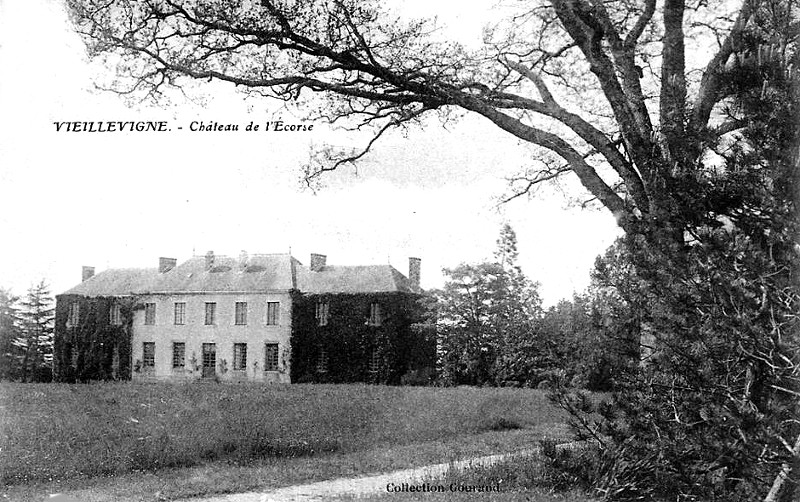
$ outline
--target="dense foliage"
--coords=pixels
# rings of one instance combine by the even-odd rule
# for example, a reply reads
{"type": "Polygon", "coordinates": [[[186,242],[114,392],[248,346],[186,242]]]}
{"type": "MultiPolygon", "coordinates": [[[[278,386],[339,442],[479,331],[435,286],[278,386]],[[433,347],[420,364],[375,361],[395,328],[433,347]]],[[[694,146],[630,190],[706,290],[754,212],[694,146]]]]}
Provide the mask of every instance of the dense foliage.
{"type": "Polygon", "coordinates": [[[631,365],[638,365],[639,353],[638,325],[629,305],[601,286],[595,277],[591,287],[584,293],[574,295],[572,300],[563,300],[546,311],[540,323],[541,341],[547,349],[549,369],[543,376],[548,382],[596,391],[609,391],[614,389],[617,381],[631,365]]]}
{"type": "Polygon", "coordinates": [[[543,311],[537,291],[538,284],[527,278],[517,264],[518,254],[515,234],[507,223],[502,228],[494,261],[475,264],[464,264],[444,271],[448,278],[443,290],[435,292],[437,328],[439,343],[439,382],[446,385],[459,384],[533,387],[557,384],[603,391],[611,390],[618,374],[639,359],[638,325],[631,306],[602,278],[610,256],[598,258],[592,286],[584,293],[543,311]]]}
{"type": "Polygon", "coordinates": [[[0,289],[0,380],[6,380],[17,379],[18,374],[16,362],[16,347],[14,341],[20,336],[20,323],[18,309],[18,304],[19,298],[10,291],[4,289],[0,289]]]}
{"type": "Polygon", "coordinates": [[[323,295],[302,294],[295,291],[292,298],[291,377],[295,383],[320,382],[343,383],[352,382],[429,384],[433,375],[435,347],[434,334],[420,325],[425,318],[419,295],[406,293],[371,293],[323,295]],[[380,305],[380,325],[370,325],[370,310],[373,303],[380,305]],[[317,306],[321,301],[328,305],[326,322],[321,326],[317,316],[317,306]]]}
{"type": "Polygon", "coordinates": [[[43,280],[30,288],[25,296],[20,298],[5,290],[0,290],[0,380],[5,379],[29,382],[43,382],[52,380],[53,356],[53,299],[46,284],[43,280]]]}
{"type": "Polygon", "coordinates": [[[503,225],[494,261],[477,264],[462,264],[452,269],[444,269],[447,280],[442,290],[434,292],[437,304],[436,321],[438,341],[438,356],[439,378],[445,384],[497,385],[526,379],[519,365],[520,350],[529,344],[535,330],[534,325],[541,310],[536,284],[527,279],[517,264],[518,251],[515,234],[509,225],[503,225]]]}
{"type": "Polygon", "coordinates": [[[800,345],[798,319],[800,266],[797,253],[798,221],[798,83],[793,66],[799,59],[795,48],[778,48],[774,13],[764,13],[745,35],[755,51],[735,62],[735,79],[728,83],[735,96],[728,105],[732,113],[747,116],[751,124],[724,153],[725,170],[686,173],[672,192],[683,196],[683,213],[674,216],[688,235],[685,246],[669,245],[663,231],[628,236],[620,246],[624,261],[603,270],[605,280],[627,299],[639,318],[643,336],[653,344],[645,365],[630,372],[609,404],[597,407],[573,394],[561,392],[556,398],[579,419],[577,423],[582,435],[596,438],[603,445],[607,466],[595,487],[613,500],[639,500],[654,497],[672,500],[791,500],[797,481],[796,465],[800,441],[799,401],[800,345]],[[595,425],[585,417],[598,411],[604,419],[595,425]],[[702,214],[694,206],[699,199],[709,205],[702,214]]]}
{"type": "Polygon", "coordinates": [[[83,382],[95,380],[126,380],[131,378],[131,327],[133,319],[133,310],[137,305],[135,299],[123,297],[87,297],[79,295],[59,295],[57,305],[55,320],[57,333],[64,335],[56,338],[55,345],[55,364],[54,379],[60,382],[83,382]],[[74,325],[68,325],[69,309],[78,304],[79,317],[74,325]],[[119,307],[120,318],[118,324],[111,322],[110,311],[114,305],[119,307]]]}

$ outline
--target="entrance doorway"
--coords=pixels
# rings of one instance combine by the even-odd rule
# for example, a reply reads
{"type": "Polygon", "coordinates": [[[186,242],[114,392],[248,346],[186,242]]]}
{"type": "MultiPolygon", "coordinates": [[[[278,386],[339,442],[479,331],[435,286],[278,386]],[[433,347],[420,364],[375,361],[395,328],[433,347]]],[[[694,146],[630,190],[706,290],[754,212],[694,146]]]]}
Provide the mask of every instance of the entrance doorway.
{"type": "Polygon", "coordinates": [[[216,343],[202,343],[202,378],[212,378],[215,376],[216,358],[216,343]]]}

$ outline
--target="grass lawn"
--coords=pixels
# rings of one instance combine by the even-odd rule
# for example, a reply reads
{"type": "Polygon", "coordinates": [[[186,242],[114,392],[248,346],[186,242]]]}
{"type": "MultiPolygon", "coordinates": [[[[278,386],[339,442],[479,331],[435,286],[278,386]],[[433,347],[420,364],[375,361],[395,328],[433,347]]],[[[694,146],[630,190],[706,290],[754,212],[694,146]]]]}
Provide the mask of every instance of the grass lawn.
{"type": "Polygon", "coordinates": [[[525,389],[425,388],[354,385],[275,385],[98,383],[87,385],[43,384],[0,384],[0,480],[6,486],[0,495],[24,501],[55,492],[88,489],[85,500],[148,500],[269,488],[344,476],[352,476],[536,446],[542,436],[566,438],[562,413],[554,408],[540,391],[525,389]]]}

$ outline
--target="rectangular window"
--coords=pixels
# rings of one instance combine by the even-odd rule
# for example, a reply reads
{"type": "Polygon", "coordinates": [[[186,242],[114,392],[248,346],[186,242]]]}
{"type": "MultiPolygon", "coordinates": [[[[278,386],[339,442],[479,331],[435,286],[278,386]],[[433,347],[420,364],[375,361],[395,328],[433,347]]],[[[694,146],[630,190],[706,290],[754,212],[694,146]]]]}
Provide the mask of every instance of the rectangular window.
{"type": "Polygon", "coordinates": [[[154,368],[155,364],[155,342],[143,342],[143,352],[142,363],[144,368],[154,368]]]}
{"type": "Polygon", "coordinates": [[[205,302],[205,325],[216,325],[216,308],[217,304],[214,302],[205,302]]]}
{"type": "Polygon", "coordinates": [[[316,312],[315,317],[317,321],[317,326],[325,326],[328,324],[329,312],[329,303],[326,301],[319,301],[316,306],[316,312]]]}
{"type": "Polygon", "coordinates": [[[266,325],[278,325],[279,313],[279,308],[280,302],[267,302],[267,310],[266,325]]]}
{"type": "Polygon", "coordinates": [[[377,350],[373,349],[369,354],[368,363],[368,371],[371,373],[377,373],[379,370],[382,362],[379,354],[377,350]]]}
{"type": "Polygon", "coordinates": [[[367,324],[371,326],[380,326],[382,322],[382,319],[380,305],[374,302],[370,306],[370,315],[367,324]]]}
{"type": "Polygon", "coordinates": [[[156,303],[145,303],[145,325],[155,325],[156,313],[156,303]]]}
{"type": "Polygon", "coordinates": [[[176,302],[174,305],[174,325],[185,325],[186,304],[185,302],[176,302]]]}
{"type": "Polygon", "coordinates": [[[68,313],[67,327],[74,327],[78,326],[79,322],[80,314],[80,303],[75,302],[70,305],[68,313]]]}
{"type": "Polygon", "coordinates": [[[318,373],[326,373],[328,370],[328,353],[326,349],[321,347],[318,353],[316,369],[318,373]]]}
{"type": "Polygon", "coordinates": [[[265,358],[264,371],[278,371],[279,355],[279,345],[276,343],[267,343],[265,347],[265,358]]]}
{"type": "Polygon", "coordinates": [[[247,360],[247,343],[235,343],[233,349],[234,347],[233,358],[233,370],[246,370],[247,360]]]}
{"type": "Polygon", "coordinates": [[[121,306],[118,304],[112,304],[109,311],[109,324],[113,326],[119,326],[122,324],[121,311],[121,306]]]}
{"type": "Polygon", "coordinates": [[[247,325],[247,302],[235,302],[235,325],[247,325]]]}
{"type": "Polygon", "coordinates": [[[176,369],[183,369],[185,366],[185,342],[173,342],[172,367],[176,369]]]}

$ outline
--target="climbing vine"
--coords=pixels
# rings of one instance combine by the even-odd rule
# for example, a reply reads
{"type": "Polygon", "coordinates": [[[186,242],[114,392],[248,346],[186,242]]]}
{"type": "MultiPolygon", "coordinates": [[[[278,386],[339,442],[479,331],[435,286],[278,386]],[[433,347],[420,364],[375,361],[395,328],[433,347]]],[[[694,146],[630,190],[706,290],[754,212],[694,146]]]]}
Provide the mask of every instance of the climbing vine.
{"type": "Polygon", "coordinates": [[[291,377],[293,382],[329,382],[334,383],[359,382],[399,384],[404,374],[435,366],[435,339],[433,333],[415,328],[423,319],[420,296],[403,293],[374,293],[311,295],[293,292],[291,352],[291,377]],[[316,315],[317,303],[323,301],[329,304],[327,324],[319,327],[316,315]],[[372,303],[380,304],[381,318],[380,326],[368,323],[372,303]],[[374,352],[377,364],[370,367],[370,359],[374,352]],[[319,365],[320,353],[324,353],[325,364],[319,365]]]}
{"type": "Polygon", "coordinates": [[[56,307],[54,353],[54,380],[61,382],[69,382],[99,380],[127,380],[131,378],[131,329],[134,310],[139,307],[135,299],[130,297],[87,297],[79,295],[58,295],[56,307]],[[119,306],[119,323],[111,324],[111,310],[115,305],[119,306]],[[70,309],[77,303],[77,319],[69,319],[70,309]]]}

